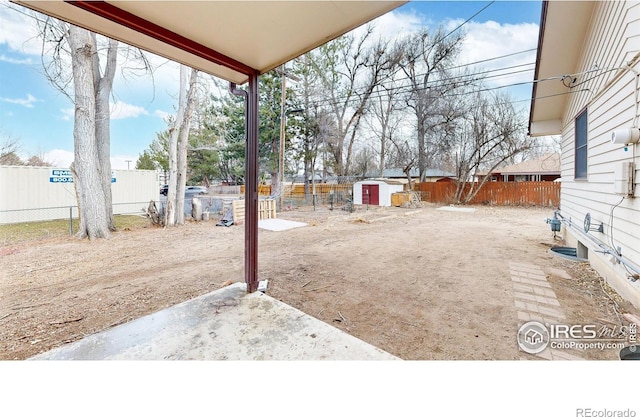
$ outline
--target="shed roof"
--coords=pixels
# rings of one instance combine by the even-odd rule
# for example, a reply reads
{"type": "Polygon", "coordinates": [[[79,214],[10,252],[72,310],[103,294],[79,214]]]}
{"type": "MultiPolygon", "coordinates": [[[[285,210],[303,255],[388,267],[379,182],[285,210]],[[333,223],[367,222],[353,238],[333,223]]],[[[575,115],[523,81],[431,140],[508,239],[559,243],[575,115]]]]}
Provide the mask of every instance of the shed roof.
{"type": "Polygon", "coordinates": [[[355,184],[369,183],[376,182],[380,183],[384,183],[388,185],[404,185],[402,181],[392,179],[382,178],[371,178],[356,182],[355,184]]]}
{"type": "Polygon", "coordinates": [[[16,3],[167,58],[238,84],[246,82],[250,73],[262,74],[355,28],[401,5],[407,1],[173,1],[152,0],[148,1],[114,0],[105,1],[23,0],[11,0],[16,3]]]}

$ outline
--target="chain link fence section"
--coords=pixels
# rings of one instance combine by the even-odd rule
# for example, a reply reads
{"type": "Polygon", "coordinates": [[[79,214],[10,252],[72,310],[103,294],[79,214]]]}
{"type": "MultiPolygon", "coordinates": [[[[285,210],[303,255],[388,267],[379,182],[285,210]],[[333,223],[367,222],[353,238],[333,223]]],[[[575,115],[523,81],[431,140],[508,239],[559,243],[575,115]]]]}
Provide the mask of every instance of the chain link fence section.
{"type": "MultiPolygon", "coordinates": [[[[53,220],[69,219],[74,220],[78,220],[78,207],[77,206],[67,206],[53,207],[24,209],[4,210],[0,210],[0,224],[5,224],[24,223],[53,220]]],[[[129,203],[113,203],[113,215],[144,215],[148,202],[133,202],[129,203]]]]}
{"type": "Polygon", "coordinates": [[[64,206],[60,207],[53,207],[9,210],[0,210],[0,224],[5,224],[24,223],[41,221],[56,220],[72,218],[77,219],[78,217],[78,211],[77,206],[64,206]]]}
{"type": "Polygon", "coordinates": [[[283,198],[285,209],[291,209],[296,207],[309,206],[328,206],[332,208],[340,208],[351,203],[353,191],[353,186],[351,183],[339,184],[328,184],[324,183],[315,185],[315,193],[311,184],[308,188],[303,184],[285,185],[283,198]]]}

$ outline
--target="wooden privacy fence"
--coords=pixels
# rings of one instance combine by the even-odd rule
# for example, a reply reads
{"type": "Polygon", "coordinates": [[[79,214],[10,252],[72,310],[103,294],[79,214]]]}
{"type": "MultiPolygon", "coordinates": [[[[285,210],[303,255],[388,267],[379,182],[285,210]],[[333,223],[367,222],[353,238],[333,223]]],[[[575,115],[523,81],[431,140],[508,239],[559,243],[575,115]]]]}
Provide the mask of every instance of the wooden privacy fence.
{"type": "MultiPolygon", "coordinates": [[[[347,193],[352,190],[353,186],[352,184],[330,184],[323,183],[315,185],[316,195],[328,195],[332,191],[335,193],[347,193]]],[[[284,184],[284,196],[305,197],[305,188],[304,184],[284,184]]],[[[258,194],[261,196],[271,196],[271,186],[267,185],[258,185],[258,194]]],[[[309,193],[313,195],[313,188],[311,184],[309,186],[309,193]]],[[[240,188],[240,192],[244,194],[244,184],[240,188]]]]}
{"type": "MultiPolygon", "coordinates": [[[[481,204],[523,206],[541,206],[558,207],[560,203],[560,182],[486,182],[475,197],[469,204],[481,204]]],[[[420,191],[423,201],[440,204],[450,204],[455,203],[456,182],[430,182],[428,183],[420,183],[415,188],[420,191]]],[[[465,193],[473,184],[466,184],[465,193]]]]}
{"type": "MultiPolygon", "coordinates": [[[[271,194],[271,186],[269,185],[258,185],[258,195],[261,196],[270,196],[271,194]]],[[[245,185],[240,185],[239,188],[239,193],[244,195],[245,191],[245,185]]]]}
{"type": "MultiPolygon", "coordinates": [[[[476,196],[469,204],[483,204],[521,206],[535,206],[558,207],[560,203],[560,191],[561,183],[555,182],[542,181],[540,182],[488,182],[484,184],[476,196]]],[[[451,204],[455,202],[456,181],[445,181],[443,182],[428,182],[416,184],[414,190],[420,191],[422,201],[440,204],[451,204]]],[[[328,197],[331,191],[335,193],[337,201],[346,198],[352,190],[353,184],[316,184],[316,194],[321,201],[328,202],[328,197]]],[[[305,195],[304,184],[285,184],[284,196],[299,199],[303,199],[305,195]]],[[[260,185],[258,191],[260,196],[269,196],[271,192],[271,187],[267,185],[260,185]]],[[[469,189],[472,184],[467,184],[465,191],[469,189]]],[[[241,192],[244,192],[244,186],[242,186],[241,192]]]]}

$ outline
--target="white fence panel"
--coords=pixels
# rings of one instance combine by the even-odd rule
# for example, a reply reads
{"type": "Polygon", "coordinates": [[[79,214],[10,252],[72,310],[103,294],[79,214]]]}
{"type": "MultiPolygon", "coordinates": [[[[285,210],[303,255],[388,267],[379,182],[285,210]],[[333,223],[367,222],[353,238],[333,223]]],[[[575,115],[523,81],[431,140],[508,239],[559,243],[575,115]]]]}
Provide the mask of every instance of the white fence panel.
{"type": "MultiPolygon", "coordinates": [[[[69,217],[71,208],[73,217],[77,217],[77,203],[74,186],[68,169],[64,168],[20,166],[0,166],[0,224],[60,219],[69,217]]],[[[158,201],[160,184],[157,172],[142,170],[114,170],[112,182],[112,198],[114,214],[129,214],[140,213],[150,200],[158,201]]]]}

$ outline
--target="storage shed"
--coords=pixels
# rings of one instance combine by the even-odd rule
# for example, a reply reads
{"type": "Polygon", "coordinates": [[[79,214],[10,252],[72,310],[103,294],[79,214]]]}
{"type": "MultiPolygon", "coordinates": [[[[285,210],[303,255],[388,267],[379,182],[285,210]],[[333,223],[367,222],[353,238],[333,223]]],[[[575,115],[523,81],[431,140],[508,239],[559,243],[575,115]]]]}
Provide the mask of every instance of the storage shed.
{"type": "Polygon", "coordinates": [[[402,192],[404,188],[403,184],[398,181],[382,179],[370,179],[354,183],[353,188],[353,204],[362,205],[391,206],[391,196],[393,193],[402,192]]]}

